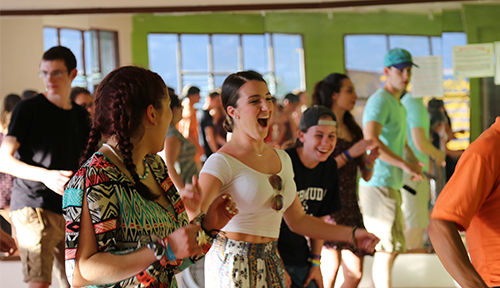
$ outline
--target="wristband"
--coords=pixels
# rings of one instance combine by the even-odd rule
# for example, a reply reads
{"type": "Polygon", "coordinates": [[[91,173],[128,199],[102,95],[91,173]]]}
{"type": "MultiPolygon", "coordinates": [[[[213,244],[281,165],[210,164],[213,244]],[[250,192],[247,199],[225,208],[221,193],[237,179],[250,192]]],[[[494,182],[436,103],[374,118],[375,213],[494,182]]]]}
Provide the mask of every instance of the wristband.
{"type": "Polygon", "coordinates": [[[357,244],[355,236],[355,232],[357,228],[357,226],[354,226],[352,232],[351,238],[353,245],[352,243],[353,247],[353,250],[357,250],[357,244]]]}
{"type": "Polygon", "coordinates": [[[319,260],[315,259],[311,259],[310,261],[313,266],[320,267],[321,263],[319,260]]]}
{"type": "Polygon", "coordinates": [[[210,249],[215,237],[219,231],[215,230],[207,231],[203,225],[203,222],[205,218],[206,215],[203,211],[191,221],[192,224],[199,225],[200,229],[197,234],[196,241],[197,241],[199,246],[201,247],[204,254],[208,253],[209,248],[210,249]],[[214,234],[211,233],[215,231],[216,233],[214,234]]]}
{"type": "Polygon", "coordinates": [[[321,260],[321,255],[315,254],[311,254],[310,257],[312,259],[321,260]]]}
{"type": "Polygon", "coordinates": [[[165,254],[169,262],[173,262],[177,260],[177,259],[172,250],[170,245],[169,244],[167,240],[165,254]]]}
{"type": "Polygon", "coordinates": [[[348,160],[353,160],[353,159],[349,153],[347,149],[344,151],[344,153],[348,160]]]}
{"type": "Polygon", "coordinates": [[[147,238],[148,242],[142,245],[147,247],[153,251],[156,258],[163,267],[167,266],[167,264],[174,265],[178,265],[182,260],[178,262],[168,242],[167,238],[163,239],[154,235],[149,236],[143,236],[139,242],[139,247],[141,247],[141,243],[147,238]]]}

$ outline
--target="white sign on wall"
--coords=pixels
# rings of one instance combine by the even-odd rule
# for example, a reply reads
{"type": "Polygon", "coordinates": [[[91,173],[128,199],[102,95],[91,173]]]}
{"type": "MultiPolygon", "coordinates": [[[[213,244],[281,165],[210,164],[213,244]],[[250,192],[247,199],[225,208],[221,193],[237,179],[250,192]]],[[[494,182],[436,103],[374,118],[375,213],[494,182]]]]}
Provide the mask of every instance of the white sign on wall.
{"type": "Polygon", "coordinates": [[[420,67],[412,67],[412,90],[411,95],[415,98],[430,96],[433,97],[444,97],[443,78],[443,71],[442,56],[424,56],[420,57],[413,57],[413,62],[420,67]]]}
{"type": "Polygon", "coordinates": [[[453,57],[453,69],[455,77],[467,77],[471,78],[484,77],[492,77],[495,75],[494,60],[494,47],[493,43],[486,43],[482,44],[473,44],[461,46],[454,46],[452,51],[453,57]]]}

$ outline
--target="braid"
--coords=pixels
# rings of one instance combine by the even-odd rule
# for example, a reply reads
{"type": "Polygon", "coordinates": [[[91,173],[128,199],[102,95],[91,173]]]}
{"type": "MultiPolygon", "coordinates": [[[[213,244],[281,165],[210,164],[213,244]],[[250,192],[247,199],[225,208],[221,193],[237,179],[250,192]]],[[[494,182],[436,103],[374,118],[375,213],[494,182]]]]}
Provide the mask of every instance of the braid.
{"type": "Polygon", "coordinates": [[[159,75],[143,68],[131,66],[125,66],[116,69],[109,73],[101,82],[96,92],[95,99],[95,111],[93,128],[86,153],[87,157],[94,152],[101,137],[108,139],[113,138],[117,141],[117,148],[123,157],[123,164],[131,175],[138,193],[143,197],[149,200],[157,199],[157,195],[151,192],[141,181],[134,163],[132,152],[134,148],[134,139],[140,139],[144,133],[143,116],[148,106],[151,105],[158,111],[163,109],[163,101],[167,96],[166,91],[167,87],[159,75]]]}
{"type": "Polygon", "coordinates": [[[114,131],[117,131],[116,136],[118,144],[118,147],[123,157],[123,163],[133,178],[137,190],[140,195],[149,200],[154,200],[159,197],[151,192],[147,186],[142,183],[137,172],[136,166],[133,161],[132,156],[132,151],[134,147],[130,139],[130,131],[129,127],[130,119],[130,113],[126,108],[124,101],[127,101],[128,94],[124,93],[126,97],[118,97],[119,101],[116,101],[113,105],[114,117],[117,121],[112,124],[114,131]]]}
{"type": "Polygon", "coordinates": [[[87,140],[87,145],[83,155],[80,159],[80,165],[81,165],[90,157],[94,154],[97,149],[98,144],[101,139],[102,136],[99,130],[94,126],[90,132],[88,142],[87,140]]]}

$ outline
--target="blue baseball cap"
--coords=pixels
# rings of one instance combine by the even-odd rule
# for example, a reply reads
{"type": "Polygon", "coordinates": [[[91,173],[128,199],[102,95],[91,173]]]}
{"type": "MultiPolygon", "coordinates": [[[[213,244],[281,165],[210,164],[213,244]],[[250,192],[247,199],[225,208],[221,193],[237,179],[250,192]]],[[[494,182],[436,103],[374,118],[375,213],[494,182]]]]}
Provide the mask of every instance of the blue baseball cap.
{"type": "Polygon", "coordinates": [[[385,67],[389,67],[393,66],[397,68],[398,69],[402,69],[412,65],[418,67],[420,67],[414,63],[413,63],[411,54],[406,50],[401,48],[395,48],[388,51],[384,58],[384,65],[385,67]]]}

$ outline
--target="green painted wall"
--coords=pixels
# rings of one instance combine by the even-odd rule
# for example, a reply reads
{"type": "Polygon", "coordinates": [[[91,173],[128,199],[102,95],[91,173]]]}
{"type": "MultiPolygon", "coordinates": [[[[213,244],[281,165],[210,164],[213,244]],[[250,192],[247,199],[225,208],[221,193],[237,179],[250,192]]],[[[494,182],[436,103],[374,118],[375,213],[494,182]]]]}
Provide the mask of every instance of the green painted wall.
{"type": "MultiPolygon", "coordinates": [[[[259,14],[243,13],[219,13],[184,15],[162,15],[140,14],[133,17],[132,49],[133,61],[137,66],[148,67],[147,40],[147,33],[229,33],[286,33],[301,34],[303,38],[307,87],[310,93],[315,83],[331,72],[345,72],[344,63],[344,48],[343,37],[347,34],[391,34],[440,36],[442,32],[468,32],[468,43],[478,43],[485,40],[480,38],[478,30],[490,26],[497,25],[500,12],[500,5],[483,5],[464,5],[462,10],[445,10],[439,14],[413,14],[381,12],[377,13],[288,13],[284,12],[259,14]]],[[[471,79],[471,140],[476,138],[481,132],[480,122],[481,102],[479,81],[471,79]]],[[[486,32],[488,39],[493,37],[486,32]]]]}
{"type": "MultiPolygon", "coordinates": [[[[312,89],[315,83],[328,74],[336,71],[345,72],[344,66],[343,37],[347,34],[395,34],[440,36],[443,29],[442,18],[446,13],[434,15],[433,19],[429,19],[428,14],[420,15],[396,13],[336,13],[332,14],[322,13],[266,13],[264,17],[260,14],[246,14],[215,13],[211,14],[181,15],[182,16],[141,14],[133,17],[132,53],[134,64],[144,67],[148,67],[147,44],[147,33],[154,33],[274,33],[284,33],[303,34],[306,68],[306,78],[308,90],[312,89]]],[[[456,26],[457,20],[454,19],[452,25],[456,26]]]]}

